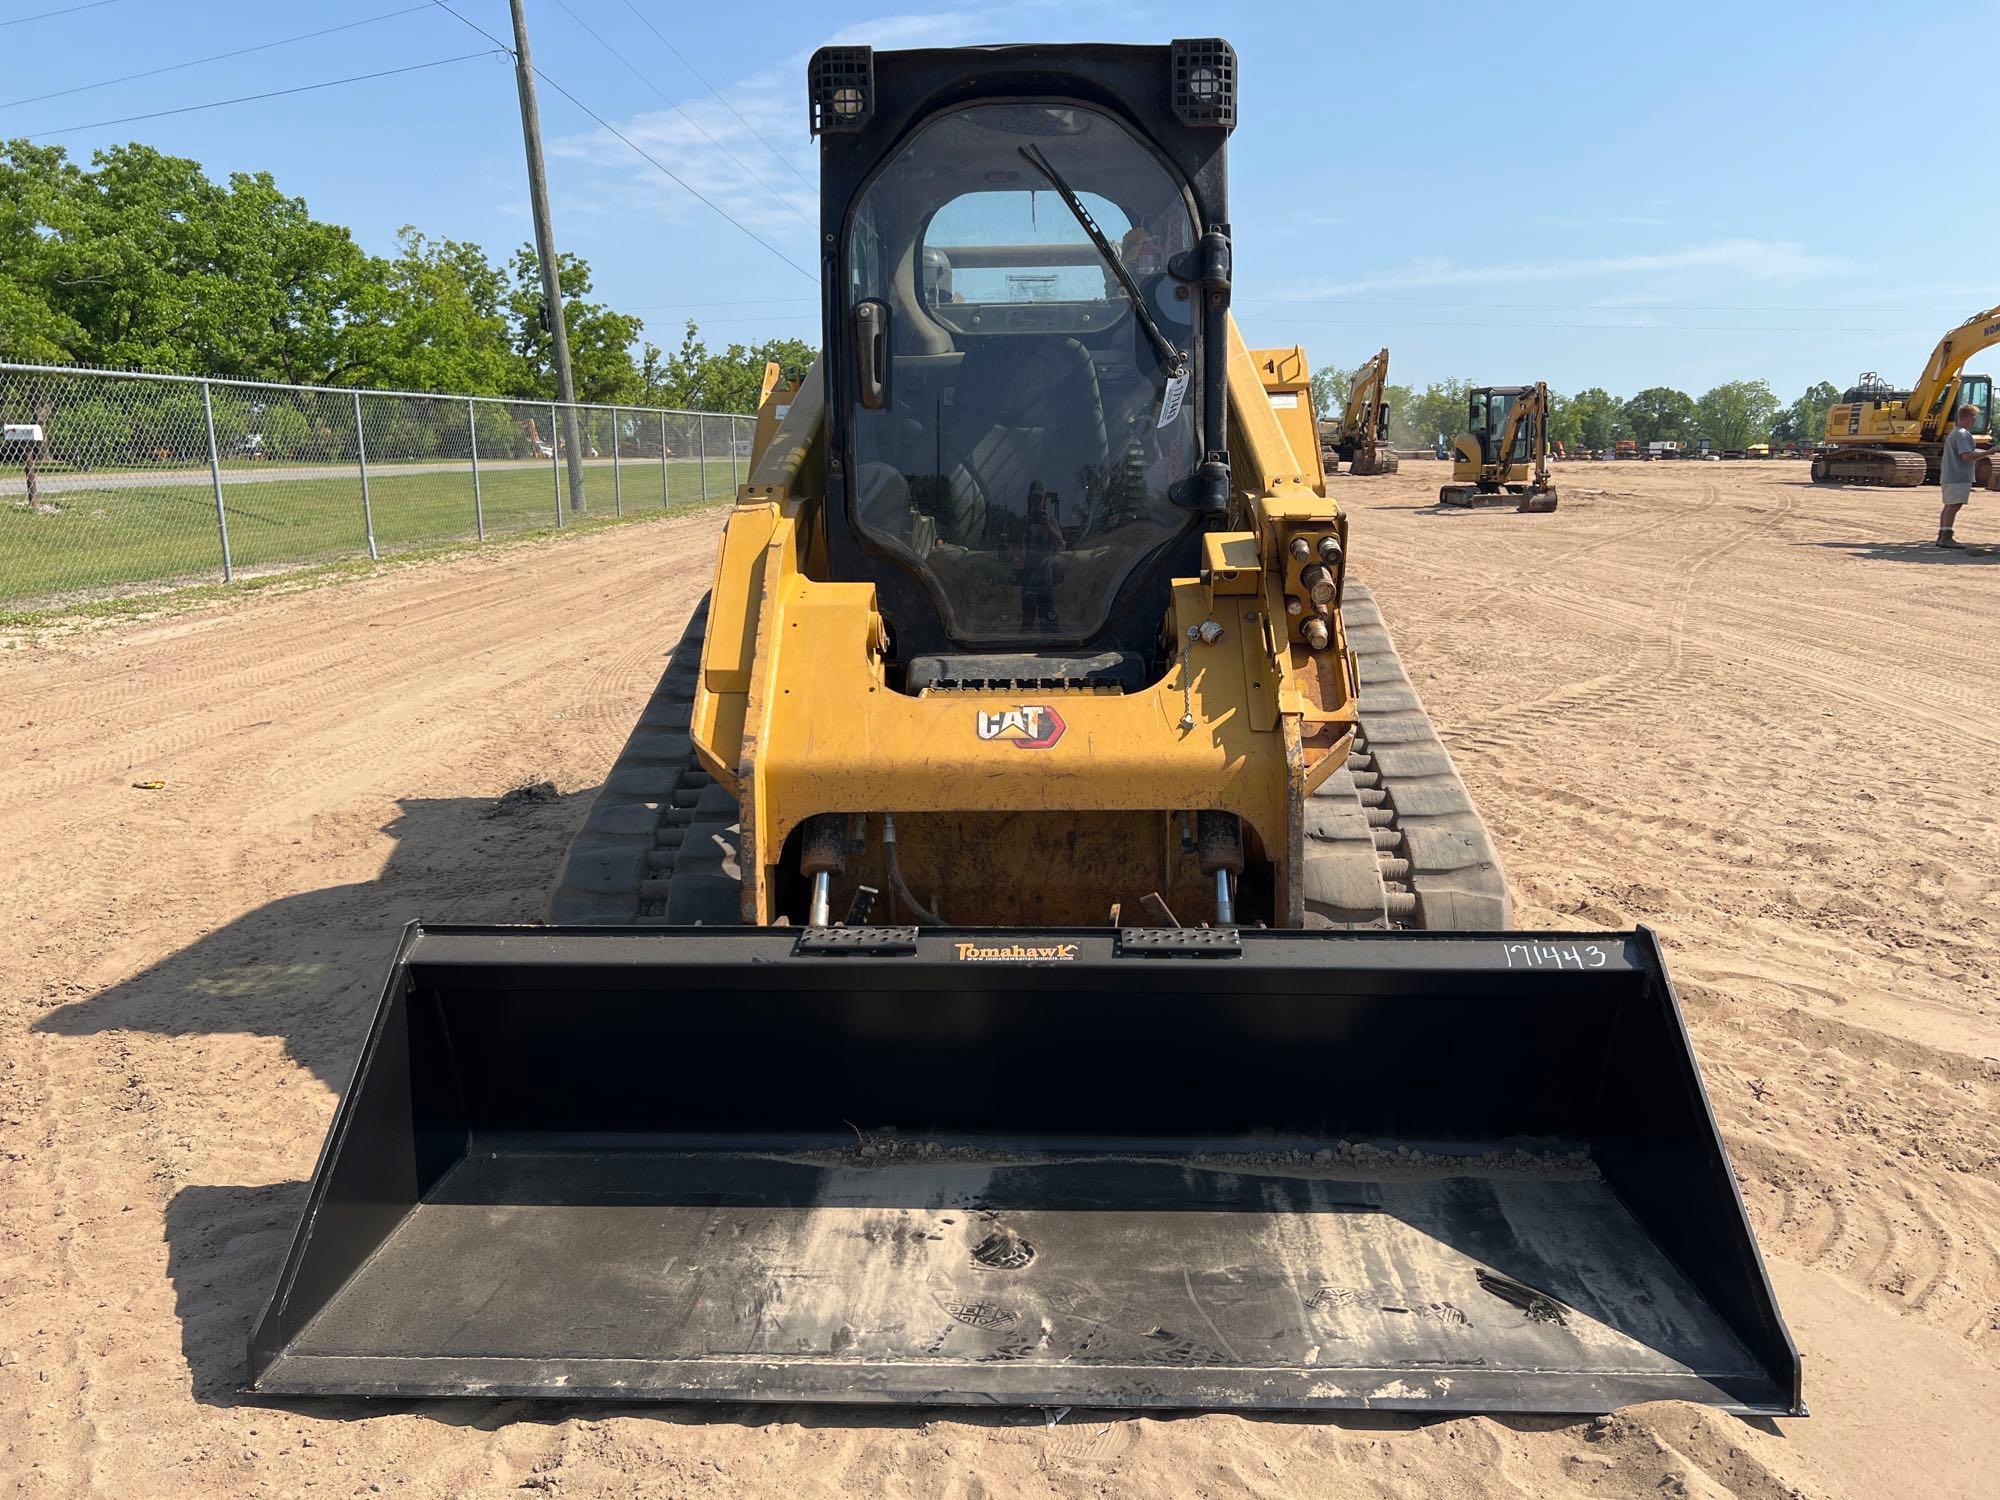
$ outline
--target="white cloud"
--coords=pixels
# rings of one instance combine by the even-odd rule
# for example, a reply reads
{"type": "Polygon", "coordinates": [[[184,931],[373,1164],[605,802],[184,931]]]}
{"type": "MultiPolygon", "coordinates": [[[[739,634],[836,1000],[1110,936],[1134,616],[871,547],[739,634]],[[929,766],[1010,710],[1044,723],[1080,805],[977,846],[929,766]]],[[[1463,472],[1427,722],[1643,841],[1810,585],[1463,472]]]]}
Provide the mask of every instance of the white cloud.
{"type": "MultiPolygon", "coordinates": [[[[816,154],[806,131],[806,62],[818,46],[866,44],[882,50],[1018,41],[1017,13],[970,7],[956,11],[895,14],[842,26],[781,60],[737,79],[708,75],[735,110],[706,94],[656,47],[634,47],[631,59],[653,82],[676,96],[677,105],[616,117],[591,100],[619,130],[704,197],[807,269],[815,267],[818,215],[816,154]]],[[[649,217],[720,236],[738,233],[606,130],[595,128],[551,140],[550,155],[575,166],[563,195],[583,213],[631,215],[636,208],[649,217]]],[[[1035,29],[1043,40],[1080,39],[1096,29],[1118,0],[1064,0],[1060,13],[1035,29]]],[[[744,239],[744,254],[762,258],[766,253],[744,239]]],[[[774,260],[770,268],[786,279],[792,275],[774,260]]]]}
{"type": "Polygon", "coordinates": [[[1473,286],[1654,275],[1693,270],[1721,270],[1764,280],[1824,274],[1843,269],[1839,260],[1810,253],[1795,243],[1752,239],[1732,239],[1657,253],[1464,265],[1439,258],[1420,259],[1396,268],[1341,281],[1319,281],[1292,293],[1301,297],[1335,298],[1368,292],[1452,286],[1473,286]]]}

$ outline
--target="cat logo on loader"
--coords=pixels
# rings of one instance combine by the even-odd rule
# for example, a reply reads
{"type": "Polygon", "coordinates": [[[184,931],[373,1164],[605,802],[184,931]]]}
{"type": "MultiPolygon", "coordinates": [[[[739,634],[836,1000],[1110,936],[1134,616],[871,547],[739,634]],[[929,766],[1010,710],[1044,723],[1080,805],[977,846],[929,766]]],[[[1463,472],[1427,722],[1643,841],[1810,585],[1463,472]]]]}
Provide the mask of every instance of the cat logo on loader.
{"type": "Polygon", "coordinates": [[[1061,737],[1066,727],[1061,717],[1052,707],[1024,705],[998,712],[978,711],[976,717],[976,733],[981,740],[1009,740],[1020,749],[1044,749],[1052,747],[1061,737]]]}

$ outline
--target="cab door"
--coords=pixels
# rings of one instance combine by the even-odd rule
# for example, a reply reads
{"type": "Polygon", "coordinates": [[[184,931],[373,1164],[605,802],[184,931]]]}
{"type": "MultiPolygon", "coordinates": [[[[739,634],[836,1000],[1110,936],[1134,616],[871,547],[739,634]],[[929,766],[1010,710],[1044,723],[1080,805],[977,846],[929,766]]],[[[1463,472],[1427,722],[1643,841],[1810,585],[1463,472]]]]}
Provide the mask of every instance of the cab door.
{"type": "Polygon", "coordinates": [[[1951,411],[1945,414],[1945,426],[1947,430],[1955,423],[1957,410],[1968,404],[1975,406],[1980,412],[1973,429],[1976,434],[1990,434],[1992,430],[1992,412],[1993,383],[1990,377],[1979,375],[1961,377],[1958,397],[1951,411]]]}

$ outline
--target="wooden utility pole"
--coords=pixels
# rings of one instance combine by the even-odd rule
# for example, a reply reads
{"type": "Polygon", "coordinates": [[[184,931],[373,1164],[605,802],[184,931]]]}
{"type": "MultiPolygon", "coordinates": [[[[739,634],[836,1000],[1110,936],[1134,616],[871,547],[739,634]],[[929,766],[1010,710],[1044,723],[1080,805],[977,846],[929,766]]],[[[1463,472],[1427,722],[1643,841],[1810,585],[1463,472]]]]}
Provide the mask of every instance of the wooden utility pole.
{"type": "Polygon", "coordinates": [[[524,11],[524,0],[510,0],[519,98],[537,250],[543,281],[546,318],[552,343],[558,394],[562,407],[559,435],[550,435],[566,449],[570,510],[581,513],[585,508],[584,476],[575,405],[575,392],[560,282],[559,267],[551,220],[536,93],[524,11]]]}

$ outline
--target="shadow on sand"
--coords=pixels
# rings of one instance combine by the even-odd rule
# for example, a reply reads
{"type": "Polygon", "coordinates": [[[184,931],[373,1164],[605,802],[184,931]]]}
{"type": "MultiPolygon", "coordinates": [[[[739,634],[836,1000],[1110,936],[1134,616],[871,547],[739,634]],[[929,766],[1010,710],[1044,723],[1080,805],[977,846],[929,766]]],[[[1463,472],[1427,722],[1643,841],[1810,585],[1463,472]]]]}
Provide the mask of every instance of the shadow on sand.
{"type": "Polygon", "coordinates": [[[1901,541],[1834,540],[1811,542],[1803,545],[1839,551],[1868,560],[1951,566],[1974,566],[2000,563],[2000,544],[1965,543],[1959,550],[1939,548],[1932,539],[1901,541]]]}
{"type": "MultiPolygon", "coordinates": [[[[289,1056],[334,1090],[346,1089],[395,944],[408,921],[527,922],[540,920],[543,896],[567,841],[596,794],[589,791],[511,793],[503,799],[408,799],[385,829],[397,842],[376,879],[280,897],[245,914],[126,981],[48,1014],[36,1029],[65,1037],[136,1030],[170,1037],[232,1033],[280,1039],[289,1056]]],[[[168,1270],[175,1287],[193,1393],[204,1404],[233,1405],[242,1400],[247,1335],[273,1286],[307,1196],[305,1181],[255,1186],[189,1186],[176,1193],[167,1210],[168,1270]]],[[[352,1402],[311,1408],[321,1414],[380,1410],[352,1402]]]]}

